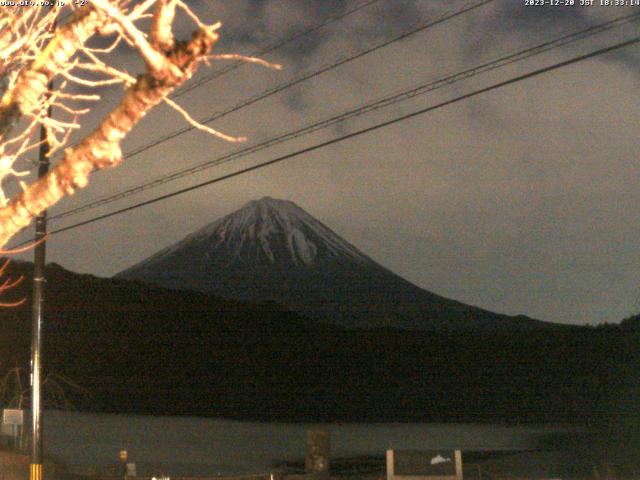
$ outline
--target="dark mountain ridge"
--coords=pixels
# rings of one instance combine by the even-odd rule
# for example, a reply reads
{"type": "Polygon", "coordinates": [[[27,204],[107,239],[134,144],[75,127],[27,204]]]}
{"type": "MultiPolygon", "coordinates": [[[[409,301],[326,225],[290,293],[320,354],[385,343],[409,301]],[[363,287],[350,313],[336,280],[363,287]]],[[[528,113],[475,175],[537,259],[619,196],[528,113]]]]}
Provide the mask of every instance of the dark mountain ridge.
{"type": "MultiPolygon", "coordinates": [[[[264,420],[311,421],[401,421],[584,422],[601,417],[609,404],[638,372],[638,333],[615,327],[523,332],[409,332],[391,329],[353,330],[314,322],[271,303],[249,304],[226,300],[201,293],[170,290],[140,282],[79,275],[52,264],[47,269],[46,312],[44,326],[44,369],[60,374],[91,391],[92,398],[81,407],[93,411],[166,415],[201,415],[264,420]]],[[[0,369],[29,364],[30,307],[0,309],[0,369]]],[[[28,279],[4,301],[30,295],[32,264],[19,262],[10,265],[12,278],[23,273],[28,279]]]]}

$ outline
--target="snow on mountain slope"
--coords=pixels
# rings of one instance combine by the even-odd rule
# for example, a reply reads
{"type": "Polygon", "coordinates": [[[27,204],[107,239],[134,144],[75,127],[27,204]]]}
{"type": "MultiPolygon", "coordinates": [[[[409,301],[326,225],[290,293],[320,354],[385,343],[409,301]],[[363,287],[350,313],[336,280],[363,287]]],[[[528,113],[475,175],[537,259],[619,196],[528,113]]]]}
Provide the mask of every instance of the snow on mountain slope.
{"type": "Polygon", "coordinates": [[[488,325],[492,328],[529,328],[543,323],[523,317],[508,317],[457,302],[419,288],[380,265],[339,236],[329,228],[292,202],[265,197],[249,203],[237,211],[217,220],[117,275],[118,277],[156,283],[169,288],[196,290],[236,299],[254,301],[275,301],[312,318],[355,328],[385,327],[414,329],[473,329],[488,325]]]}
{"type": "Polygon", "coordinates": [[[159,252],[131,269],[151,266],[176,252],[190,248],[207,247],[204,258],[210,258],[213,252],[221,251],[228,255],[230,260],[246,264],[254,262],[287,263],[311,267],[323,260],[342,257],[358,263],[373,263],[370,259],[323,224],[292,202],[265,197],[260,200],[251,201],[239,210],[220,219],[191,234],[172,246],[159,252]]]}

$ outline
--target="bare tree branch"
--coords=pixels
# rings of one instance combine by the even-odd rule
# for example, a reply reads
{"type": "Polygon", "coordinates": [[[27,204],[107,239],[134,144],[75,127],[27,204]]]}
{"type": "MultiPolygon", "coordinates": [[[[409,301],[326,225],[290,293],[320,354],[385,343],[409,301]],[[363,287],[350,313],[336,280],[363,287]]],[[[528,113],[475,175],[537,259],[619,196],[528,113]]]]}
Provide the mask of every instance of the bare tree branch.
{"type": "Polygon", "coordinates": [[[190,116],[188,112],[174,101],[167,97],[164,100],[168,105],[182,115],[185,120],[196,129],[200,130],[227,141],[236,143],[246,141],[246,137],[235,137],[227,135],[209,127],[199,122],[190,116]]]}
{"type": "MultiPolygon", "coordinates": [[[[67,194],[73,194],[76,189],[86,187],[90,173],[95,170],[117,165],[122,159],[121,142],[141,118],[152,108],[168,97],[171,92],[192,76],[199,62],[207,56],[218,37],[214,26],[197,30],[189,42],[179,44],[160,61],[154,65],[149,65],[150,71],[138,77],[137,81],[127,92],[121,104],[108,115],[94,132],[88,135],[77,147],[67,149],[65,157],[49,174],[26,188],[24,192],[15,198],[5,207],[0,209],[0,246],[4,245],[16,233],[26,226],[40,213],[54,204],[67,194]],[[171,66],[160,72],[154,70],[159,64],[171,66]]],[[[118,17],[127,28],[131,27],[118,13],[118,17]]],[[[150,49],[159,54],[146,42],[144,49],[150,49]]],[[[106,12],[111,16],[112,10],[104,5],[106,12]]],[[[103,4],[103,0],[96,0],[97,5],[103,4]]]]}
{"type": "Polygon", "coordinates": [[[212,55],[210,51],[219,38],[220,23],[207,25],[181,0],[144,0],[131,8],[131,0],[91,0],[89,6],[76,8],[75,16],[63,26],[51,31],[56,12],[49,16],[36,13],[33,9],[11,10],[14,22],[0,18],[0,81],[5,71],[5,90],[0,100],[0,248],[37,216],[63,198],[86,186],[93,171],[118,165],[122,160],[121,142],[151,109],[164,101],[181,114],[186,121],[200,130],[228,141],[241,141],[245,138],[229,136],[196,122],[185,109],[169,99],[169,95],[191,77],[200,63],[215,60],[240,59],[276,69],[280,67],[257,58],[232,55],[212,55]],[[39,146],[42,141],[35,135],[38,126],[45,128],[50,154],[65,147],[72,132],[82,128],[80,116],[90,111],[84,102],[99,100],[98,88],[116,84],[126,88],[122,99],[91,133],[87,134],[79,143],[64,150],[64,156],[47,175],[30,184],[20,181],[23,191],[10,199],[4,194],[3,181],[30,174],[16,165],[25,153],[39,146]],[[112,64],[108,56],[124,39],[145,61],[146,72],[135,77],[112,64]],[[186,14],[196,26],[190,40],[177,42],[172,29],[177,12],[186,14]],[[107,48],[92,48],[86,43],[94,36],[115,35],[115,39],[107,48]],[[38,40],[30,46],[16,43],[17,31],[27,34],[38,40]],[[145,33],[135,23],[142,18],[150,18],[149,32],[145,33]],[[53,106],[57,107],[57,118],[50,118],[47,112],[53,106]],[[49,85],[55,79],[61,80],[55,88],[49,91],[49,85]],[[3,59],[12,68],[3,70],[3,59]]]}
{"type": "Polygon", "coordinates": [[[155,49],[167,52],[171,50],[174,46],[174,39],[172,31],[172,26],[176,11],[176,0],[158,0],[154,14],[151,29],[151,34],[152,44],[155,49]]]}
{"type": "Polygon", "coordinates": [[[58,70],[62,70],[76,52],[103,24],[104,19],[96,9],[85,9],[80,12],[77,17],[58,30],[48,44],[41,52],[29,67],[22,70],[0,100],[0,138],[5,137],[17,123],[22,115],[35,114],[41,110],[41,100],[48,90],[48,84],[58,70]]]}

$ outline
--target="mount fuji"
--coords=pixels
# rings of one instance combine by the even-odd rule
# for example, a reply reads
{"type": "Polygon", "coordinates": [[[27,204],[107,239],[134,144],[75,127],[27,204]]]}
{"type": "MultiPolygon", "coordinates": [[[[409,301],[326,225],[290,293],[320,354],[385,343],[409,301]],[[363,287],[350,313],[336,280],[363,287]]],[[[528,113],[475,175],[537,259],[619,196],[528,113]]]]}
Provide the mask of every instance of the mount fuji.
{"type": "Polygon", "coordinates": [[[166,288],[212,293],[222,297],[255,302],[271,301],[281,304],[312,319],[349,328],[383,328],[437,331],[502,330],[526,330],[557,326],[523,316],[509,316],[495,313],[440,296],[415,286],[374,261],[294,203],[267,197],[255,201],[189,235],[181,241],[160,251],[143,261],[119,273],[115,277],[158,284],[166,288]]]}

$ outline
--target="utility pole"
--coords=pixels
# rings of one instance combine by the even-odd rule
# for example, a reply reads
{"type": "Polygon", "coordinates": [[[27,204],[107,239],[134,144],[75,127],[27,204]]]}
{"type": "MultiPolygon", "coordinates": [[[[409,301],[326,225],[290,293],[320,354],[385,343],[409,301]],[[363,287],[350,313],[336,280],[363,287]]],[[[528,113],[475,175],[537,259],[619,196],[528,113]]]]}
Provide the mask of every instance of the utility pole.
{"type": "MultiPolygon", "coordinates": [[[[41,401],[42,397],[41,386],[42,354],[42,326],[44,315],[45,289],[45,267],[46,245],[45,237],[47,233],[47,214],[46,210],[35,219],[35,236],[34,265],[32,309],[31,382],[32,387],[31,391],[32,427],[30,471],[30,480],[42,480],[42,435],[41,426],[42,408],[41,401]]],[[[49,169],[49,155],[50,146],[47,139],[46,129],[41,125],[39,155],[38,178],[45,176],[49,169]]],[[[51,107],[48,108],[47,116],[51,117],[51,107]]],[[[50,82],[49,87],[53,87],[50,82]]]]}
{"type": "MultiPolygon", "coordinates": [[[[46,243],[45,239],[47,232],[47,211],[45,210],[35,219],[35,235],[34,268],[32,296],[32,325],[31,364],[31,433],[30,480],[43,480],[42,437],[42,381],[41,377],[42,367],[42,325],[44,316],[45,286],[46,281],[45,274],[46,243]]],[[[41,123],[40,130],[40,140],[38,170],[38,178],[42,178],[48,173],[50,164],[49,159],[50,148],[46,128],[41,123]]],[[[52,105],[47,108],[47,117],[52,118],[52,105]]],[[[53,88],[53,79],[48,84],[49,95],[53,88]]],[[[57,21],[52,22],[52,31],[57,27],[57,21]]]]}

